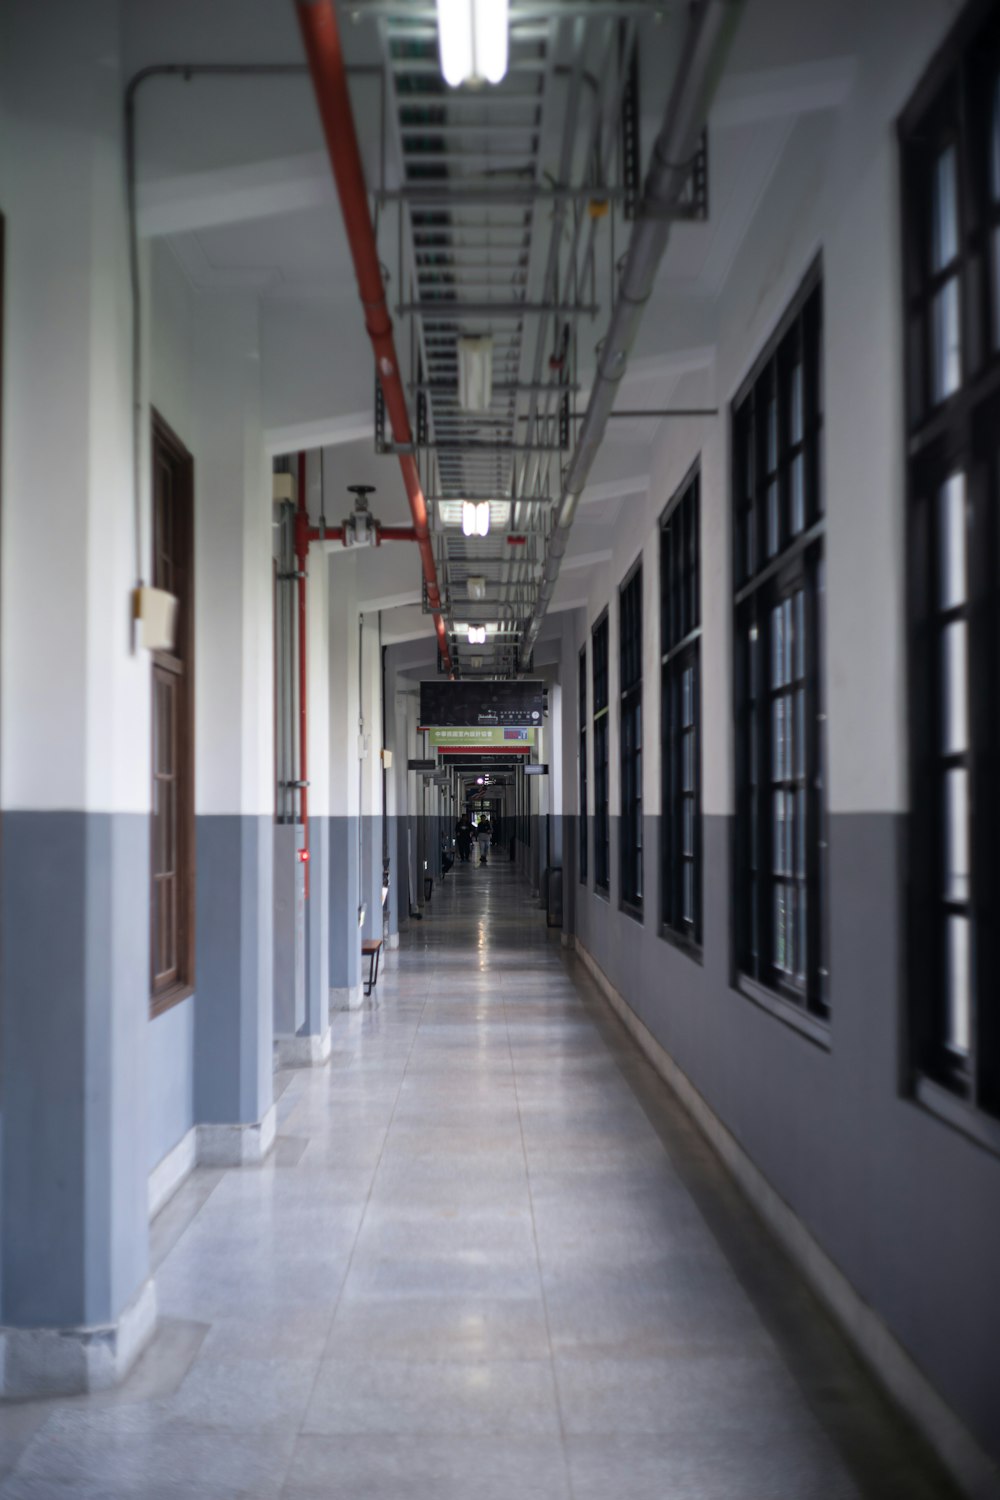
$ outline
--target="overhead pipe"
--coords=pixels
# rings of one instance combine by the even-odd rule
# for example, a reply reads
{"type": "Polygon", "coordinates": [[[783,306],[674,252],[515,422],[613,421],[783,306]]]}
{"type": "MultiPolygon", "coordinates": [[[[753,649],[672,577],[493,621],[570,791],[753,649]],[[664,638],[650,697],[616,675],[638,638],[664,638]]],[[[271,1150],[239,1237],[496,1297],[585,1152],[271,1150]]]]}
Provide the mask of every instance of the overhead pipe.
{"type": "MultiPolygon", "coordinates": [[[[374,525],[376,541],[374,545],[379,546],[384,542],[417,542],[419,538],[415,527],[384,526],[375,521],[374,525]]],[[[309,542],[339,541],[347,547],[344,526],[328,527],[309,527],[308,534],[309,542]]]]}
{"type": "MultiPolygon", "coordinates": [[[[332,0],[296,0],[296,7],[332,169],[334,175],[370,339],[394,441],[397,445],[412,446],[413,438],[386,299],[351,104],[340,35],[332,0]]],[[[429,528],[427,506],[414,455],[400,452],[398,456],[419,546],[428,602],[433,616],[442,660],[450,672],[453,668],[429,528]]]]}
{"type": "Polygon", "coordinates": [[[676,80],[653,151],[640,208],[621,275],[618,294],[602,349],[590,398],[563,483],[555,524],[550,538],[535,606],[520,646],[521,668],[525,670],[556,584],[577,507],[606,428],[669,236],[673,216],[682,201],[708,112],[745,0],[690,0],[688,24],[676,80]]]}

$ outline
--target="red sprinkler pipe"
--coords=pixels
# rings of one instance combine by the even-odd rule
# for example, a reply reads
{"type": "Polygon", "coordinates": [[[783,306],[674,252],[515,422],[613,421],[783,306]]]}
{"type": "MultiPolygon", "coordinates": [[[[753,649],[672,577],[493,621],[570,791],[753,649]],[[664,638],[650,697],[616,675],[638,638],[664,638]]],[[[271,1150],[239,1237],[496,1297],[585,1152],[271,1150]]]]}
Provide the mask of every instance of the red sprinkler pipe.
{"type": "MultiPolygon", "coordinates": [[[[418,542],[418,536],[415,528],[376,525],[376,546],[383,542],[418,542]]],[[[338,541],[344,543],[345,539],[344,527],[327,527],[322,531],[315,527],[310,528],[308,534],[309,542],[338,541]]]]}
{"type": "MultiPolygon", "coordinates": [[[[395,443],[412,446],[413,439],[384,289],[350,99],[339,29],[331,0],[296,0],[297,12],[355,270],[365,318],[395,443]]],[[[452,666],[433,551],[429,533],[426,501],[413,454],[401,453],[399,461],[413,519],[427,591],[443,661],[450,671],[452,666]]]]}
{"type": "Polygon", "coordinates": [[[298,600],[299,744],[300,818],[303,829],[303,847],[300,857],[304,865],[304,896],[309,899],[309,846],[307,756],[307,598],[306,590],[309,543],[309,520],[306,499],[306,453],[300,451],[298,459],[298,478],[294,536],[298,600]]]}

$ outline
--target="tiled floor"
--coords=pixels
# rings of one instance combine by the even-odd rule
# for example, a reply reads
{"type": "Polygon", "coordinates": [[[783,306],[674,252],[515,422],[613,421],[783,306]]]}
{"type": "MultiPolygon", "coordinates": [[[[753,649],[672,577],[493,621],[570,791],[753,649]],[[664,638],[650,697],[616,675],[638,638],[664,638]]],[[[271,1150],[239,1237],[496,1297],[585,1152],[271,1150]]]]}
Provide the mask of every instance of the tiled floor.
{"type": "Polygon", "coordinates": [[[879,1396],[836,1332],[544,921],[508,864],[456,866],[383,974],[364,1011],[336,1015],[331,1065],[279,1077],[279,1144],[264,1168],[195,1173],[153,1226],[162,1329],[127,1384],[111,1396],[0,1407],[0,1496],[13,1500],[226,1497],[368,1500],[834,1500],[928,1500],[953,1494],[924,1447],[879,1396]]]}

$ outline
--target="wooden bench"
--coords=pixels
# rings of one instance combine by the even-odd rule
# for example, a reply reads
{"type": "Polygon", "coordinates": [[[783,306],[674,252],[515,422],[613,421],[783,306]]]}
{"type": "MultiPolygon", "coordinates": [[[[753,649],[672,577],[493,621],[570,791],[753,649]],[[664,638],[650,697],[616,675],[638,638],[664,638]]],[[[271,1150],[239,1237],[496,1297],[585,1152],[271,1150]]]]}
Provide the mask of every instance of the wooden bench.
{"type": "Polygon", "coordinates": [[[382,946],[382,941],[377,939],[362,940],[362,956],[367,957],[369,961],[368,976],[364,986],[364,996],[370,996],[374,987],[377,983],[380,951],[382,946]]]}

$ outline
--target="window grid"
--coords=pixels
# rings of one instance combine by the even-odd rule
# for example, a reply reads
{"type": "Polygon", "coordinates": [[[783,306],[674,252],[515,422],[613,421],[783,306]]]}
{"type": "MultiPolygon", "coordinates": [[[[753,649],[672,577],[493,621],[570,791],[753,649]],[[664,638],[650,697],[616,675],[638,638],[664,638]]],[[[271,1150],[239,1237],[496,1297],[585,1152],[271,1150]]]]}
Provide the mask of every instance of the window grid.
{"type": "Polygon", "coordinates": [[[995,834],[1000,816],[1000,723],[1000,440],[1000,33],[1000,15],[986,5],[969,7],[900,120],[904,221],[908,414],[908,540],[910,609],[911,873],[908,912],[913,1072],[944,1087],[974,1109],[1000,1114],[1000,863],[995,834]]]}
{"type": "Polygon", "coordinates": [[[638,913],[642,911],[643,891],[642,775],[642,567],[638,563],[619,589],[620,724],[621,786],[621,838],[620,863],[622,904],[638,913]]]}
{"type": "Polygon", "coordinates": [[[734,406],[735,608],[735,671],[737,746],[736,960],[740,972],[822,1020],[829,1015],[825,917],[827,851],[822,679],[823,578],[822,421],[822,301],[818,269],[811,273],[734,406]]]}
{"type": "Polygon", "coordinates": [[[609,627],[606,611],[594,625],[592,631],[592,658],[594,782],[594,888],[608,893],[610,884],[608,724],[609,712],[608,691],[609,627]]]}
{"type": "Polygon", "coordinates": [[[697,470],[685,482],[667,510],[661,529],[660,546],[662,725],[661,766],[663,777],[661,867],[662,924],[672,933],[695,946],[701,944],[700,653],[701,620],[699,590],[700,533],[700,478],[697,470]]]}

